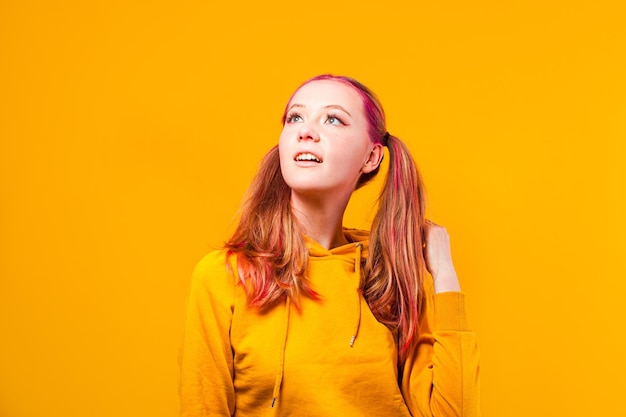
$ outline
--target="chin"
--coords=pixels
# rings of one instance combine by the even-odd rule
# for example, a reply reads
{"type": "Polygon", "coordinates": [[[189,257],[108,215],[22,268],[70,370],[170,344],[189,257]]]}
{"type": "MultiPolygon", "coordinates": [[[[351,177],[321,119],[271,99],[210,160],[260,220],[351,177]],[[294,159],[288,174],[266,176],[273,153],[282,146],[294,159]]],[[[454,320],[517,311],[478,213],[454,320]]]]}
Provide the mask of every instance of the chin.
{"type": "Polygon", "coordinates": [[[327,193],[333,190],[323,186],[318,183],[310,183],[299,181],[295,182],[287,182],[287,184],[292,191],[302,194],[321,193],[327,193]]]}

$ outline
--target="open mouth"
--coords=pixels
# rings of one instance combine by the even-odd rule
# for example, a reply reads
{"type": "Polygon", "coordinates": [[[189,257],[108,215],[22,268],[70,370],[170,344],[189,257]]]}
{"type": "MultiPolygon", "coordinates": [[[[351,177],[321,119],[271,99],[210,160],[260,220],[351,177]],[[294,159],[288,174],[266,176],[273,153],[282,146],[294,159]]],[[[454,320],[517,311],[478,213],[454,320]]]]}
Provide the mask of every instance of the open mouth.
{"type": "Polygon", "coordinates": [[[296,155],[295,160],[296,161],[310,161],[320,163],[323,161],[315,155],[307,152],[308,153],[301,153],[296,155]]]}

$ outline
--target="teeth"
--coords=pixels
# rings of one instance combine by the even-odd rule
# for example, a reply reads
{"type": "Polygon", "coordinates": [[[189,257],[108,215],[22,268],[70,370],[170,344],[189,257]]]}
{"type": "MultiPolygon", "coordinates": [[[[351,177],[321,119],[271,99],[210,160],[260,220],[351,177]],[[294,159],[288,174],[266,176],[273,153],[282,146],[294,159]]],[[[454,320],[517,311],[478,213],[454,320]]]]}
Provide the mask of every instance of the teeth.
{"type": "Polygon", "coordinates": [[[319,163],[320,161],[316,156],[310,153],[301,153],[303,154],[298,154],[295,159],[297,160],[295,161],[314,161],[319,163]]]}

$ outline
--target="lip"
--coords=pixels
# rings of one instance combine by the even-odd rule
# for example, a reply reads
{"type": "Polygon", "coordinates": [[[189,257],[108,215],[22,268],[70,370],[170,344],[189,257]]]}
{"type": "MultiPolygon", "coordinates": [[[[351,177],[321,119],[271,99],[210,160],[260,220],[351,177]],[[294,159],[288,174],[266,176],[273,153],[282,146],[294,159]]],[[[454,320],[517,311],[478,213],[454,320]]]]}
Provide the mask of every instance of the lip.
{"type": "Polygon", "coordinates": [[[312,165],[310,164],[317,165],[323,163],[323,158],[322,158],[317,154],[316,153],[309,150],[301,150],[297,152],[294,155],[293,159],[296,163],[301,164],[312,165]],[[303,155],[301,154],[310,154],[316,157],[319,161],[320,162],[305,160],[299,161],[296,159],[299,155],[303,155]]]}

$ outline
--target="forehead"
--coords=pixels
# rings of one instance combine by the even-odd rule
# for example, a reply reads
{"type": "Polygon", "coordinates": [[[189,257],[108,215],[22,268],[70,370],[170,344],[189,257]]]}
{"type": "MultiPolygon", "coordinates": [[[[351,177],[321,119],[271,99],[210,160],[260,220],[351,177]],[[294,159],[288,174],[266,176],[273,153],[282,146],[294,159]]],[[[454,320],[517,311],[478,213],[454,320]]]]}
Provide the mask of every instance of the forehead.
{"type": "Polygon", "coordinates": [[[289,104],[299,104],[312,107],[331,105],[340,105],[353,110],[362,109],[363,105],[361,97],[355,88],[342,82],[333,80],[316,80],[306,84],[296,91],[289,104]]]}

